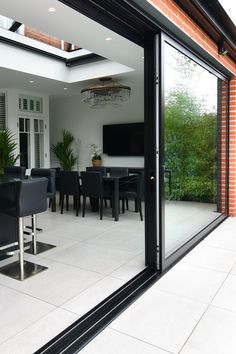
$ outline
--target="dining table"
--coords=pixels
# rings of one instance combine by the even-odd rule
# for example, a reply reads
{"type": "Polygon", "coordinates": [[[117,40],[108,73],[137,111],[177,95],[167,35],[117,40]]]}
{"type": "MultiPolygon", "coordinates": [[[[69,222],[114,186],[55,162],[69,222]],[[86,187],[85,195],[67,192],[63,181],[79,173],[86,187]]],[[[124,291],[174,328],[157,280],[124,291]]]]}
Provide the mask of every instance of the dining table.
{"type": "MultiPolygon", "coordinates": [[[[103,180],[104,188],[109,188],[112,192],[113,207],[114,213],[114,219],[115,221],[119,221],[119,210],[120,212],[119,203],[119,199],[120,201],[119,195],[120,183],[121,185],[122,181],[127,181],[127,178],[129,178],[129,176],[111,176],[105,175],[107,176],[103,176],[103,180]]],[[[94,198],[91,202],[92,206],[92,209],[94,212],[98,210],[98,200],[94,200],[94,198]]]]}

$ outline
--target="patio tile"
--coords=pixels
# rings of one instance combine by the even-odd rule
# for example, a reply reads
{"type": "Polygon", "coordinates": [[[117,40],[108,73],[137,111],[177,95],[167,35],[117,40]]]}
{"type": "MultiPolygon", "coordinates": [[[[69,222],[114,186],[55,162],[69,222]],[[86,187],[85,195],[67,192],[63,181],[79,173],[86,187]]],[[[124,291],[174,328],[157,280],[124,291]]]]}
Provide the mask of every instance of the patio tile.
{"type": "Polygon", "coordinates": [[[185,256],[181,262],[205,268],[214,270],[229,273],[236,261],[236,252],[228,250],[211,247],[207,246],[203,243],[201,243],[190,252],[190,253],[185,256]]]}
{"type": "Polygon", "coordinates": [[[229,275],[222,286],[219,291],[216,295],[212,303],[212,305],[213,305],[227,309],[232,311],[236,311],[236,300],[235,302],[236,296],[236,274],[234,275],[229,275]]]}
{"type": "Polygon", "coordinates": [[[235,329],[236,327],[236,313],[226,310],[210,306],[200,321],[181,351],[179,352],[182,354],[231,354],[235,353],[236,343],[235,329]]]}
{"type": "Polygon", "coordinates": [[[113,322],[108,326],[138,339],[149,343],[172,353],[177,353],[181,348],[201,317],[208,305],[202,303],[184,298],[164,292],[156,291],[151,289],[146,293],[132,305],[113,322]]]}
{"type": "Polygon", "coordinates": [[[212,270],[189,265],[188,264],[180,263],[174,267],[168,272],[155,284],[152,287],[153,290],[159,290],[168,292],[191,299],[199,301],[206,303],[210,303],[227,276],[227,273],[219,272],[212,270]]]}
{"type": "Polygon", "coordinates": [[[80,352],[82,354],[126,354],[166,354],[170,353],[161,349],[137,339],[111,329],[107,328],[101,333],[80,352]]]}

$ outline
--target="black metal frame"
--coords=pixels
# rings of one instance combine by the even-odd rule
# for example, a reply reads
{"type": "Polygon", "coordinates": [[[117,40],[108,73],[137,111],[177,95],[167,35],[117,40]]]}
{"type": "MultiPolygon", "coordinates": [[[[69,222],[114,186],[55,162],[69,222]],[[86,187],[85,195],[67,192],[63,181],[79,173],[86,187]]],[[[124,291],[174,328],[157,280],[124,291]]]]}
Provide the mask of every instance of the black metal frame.
{"type": "MultiPolygon", "coordinates": [[[[220,79],[227,82],[227,78],[198,57],[198,56],[181,44],[162,32],[160,36],[160,64],[160,99],[159,122],[160,132],[159,136],[160,146],[159,162],[160,196],[159,212],[160,220],[160,236],[161,240],[160,255],[160,270],[163,271],[173,265],[194,247],[222,222],[227,218],[228,214],[229,183],[227,183],[226,197],[227,211],[226,215],[221,215],[186,242],[184,245],[180,246],[177,250],[167,257],[165,257],[165,207],[164,184],[164,70],[163,66],[165,53],[164,46],[166,42],[187,56],[220,79]]],[[[227,135],[226,139],[227,151],[227,156],[228,158],[229,142],[229,115],[227,115],[227,135]]],[[[226,169],[227,173],[226,177],[228,182],[228,175],[229,165],[227,160],[226,169]]]]}
{"type": "MultiPolygon", "coordinates": [[[[161,235],[163,223],[162,197],[164,180],[163,161],[163,144],[161,144],[163,137],[162,131],[163,127],[163,107],[155,105],[158,101],[163,103],[163,34],[159,33],[159,26],[147,17],[146,13],[144,17],[131,1],[123,0],[89,0],[85,1],[69,0],[58,0],[113,30],[137,44],[144,47],[145,57],[145,138],[148,143],[145,147],[145,191],[148,202],[145,206],[146,211],[145,236],[145,255],[147,268],[102,302],[40,349],[35,353],[73,353],[77,352],[118,315],[123,311],[155,281],[170,267],[172,266],[225,218],[217,218],[217,223],[213,223],[207,227],[193,239],[186,244],[167,262],[163,263],[164,253],[163,254],[164,238],[160,236],[157,245],[157,234],[161,235]],[[160,130],[156,138],[156,132],[157,128],[156,123],[158,115],[160,119],[160,130]],[[159,199],[155,200],[155,194],[159,193],[159,199]],[[157,247],[160,247],[158,260],[157,247]],[[155,75],[159,71],[158,79],[155,75]]],[[[201,65],[206,65],[209,70],[215,70],[207,64],[201,61],[201,65]]],[[[195,61],[199,59],[193,53],[195,61]]],[[[220,72],[214,72],[218,76],[220,72]]],[[[183,51],[187,49],[181,47],[183,51]]]]}

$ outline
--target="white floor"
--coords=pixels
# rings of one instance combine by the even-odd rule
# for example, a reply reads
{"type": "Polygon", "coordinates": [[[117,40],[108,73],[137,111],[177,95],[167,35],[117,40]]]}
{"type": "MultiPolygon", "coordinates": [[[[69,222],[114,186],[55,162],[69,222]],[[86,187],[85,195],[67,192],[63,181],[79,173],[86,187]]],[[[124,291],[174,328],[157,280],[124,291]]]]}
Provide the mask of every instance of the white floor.
{"type": "MultiPolygon", "coordinates": [[[[115,222],[111,215],[111,209],[105,209],[104,218],[100,222],[98,213],[87,212],[85,218],[81,218],[81,211],[76,218],[74,211],[64,212],[64,214],[47,212],[39,215],[37,224],[45,230],[38,236],[38,240],[56,245],[58,247],[37,256],[26,255],[25,259],[49,267],[45,271],[21,282],[0,274],[0,354],[31,354],[89,310],[121,286],[144,268],[144,222],[140,221],[139,213],[133,212],[131,203],[130,210],[121,215],[119,222],[115,222]]],[[[9,259],[1,262],[1,266],[9,262],[9,259]]]]}
{"type": "Polygon", "coordinates": [[[179,354],[236,354],[236,348],[236,246],[236,218],[229,218],[214,231],[161,279],[132,305],[81,351],[81,354],[163,354],[168,353],[179,354]]]}
{"type": "MultiPolygon", "coordinates": [[[[113,222],[110,209],[106,209],[104,219],[100,222],[98,214],[88,211],[85,218],[75,216],[73,210],[63,214],[47,212],[39,216],[38,223],[45,231],[39,235],[39,240],[54,244],[58,247],[38,256],[26,255],[28,260],[47,266],[48,270],[22,282],[15,280],[0,274],[0,354],[31,354],[37,349],[114,291],[144,268],[144,222],[140,221],[139,214],[130,211],[120,216],[120,222],[113,222]]],[[[234,252],[226,251],[226,261],[217,245],[205,250],[213,250],[212,263],[215,259],[216,269],[205,269],[204,258],[205,253],[201,252],[198,256],[203,265],[199,268],[197,256],[193,257],[197,264],[186,263],[181,269],[182,261],[175,269],[176,274],[171,281],[170,272],[137,302],[138,313],[142,321],[132,313],[131,308],[127,311],[128,321],[126,326],[126,313],[116,321],[85,349],[83,353],[111,353],[111,342],[118,340],[124,347],[124,351],[120,345],[118,353],[150,353],[163,353],[158,347],[174,353],[177,348],[181,347],[183,338],[196,323],[206,309],[209,299],[217,287],[221,285],[227,275],[228,268],[236,259],[236,241],[234,252]],[[197,296],[189,299],[185,293],[186,287],[192,279],[192,273],[198,281],[202,274],[204,288],[212,284],[206,295],[193,282],[191,288],[192,294],[196,288],[197,296]],[[187,320],[182,321],[174,317],[173,326],[169,320],[176,307],[177,316],[187,320]],[[145,319],[142,315],[150,312],[150,305],[153,310],[145,319]],[[179,289],[176,295],[172,293],[175,286],[179,289]],[[96,349],[96,345],[102,345],[101,349],[96,349]],[[132,324],[133,316],[136,325],[132,324]],[[219,262],[218,257],[221,261],[219,271],[219,262]],[[165,309],[167,303],[169,308],[165,309]]],[[[114,354],[117,348],[112,348],[114,354]]]]}

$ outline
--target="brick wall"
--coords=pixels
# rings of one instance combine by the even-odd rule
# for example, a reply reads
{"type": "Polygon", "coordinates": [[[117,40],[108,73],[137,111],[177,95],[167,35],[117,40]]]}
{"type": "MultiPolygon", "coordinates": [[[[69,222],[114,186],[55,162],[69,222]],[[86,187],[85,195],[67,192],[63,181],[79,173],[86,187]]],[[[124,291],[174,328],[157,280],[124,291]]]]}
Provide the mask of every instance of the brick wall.
{"type": "MultiPolygon", "coordinates": [[[[164,15],[197,43],[235,75],[236,75],[236,63],[227,56],[218,55],[218,45],[195,23],[193,21],[173,0],[148,0],[156,9],[164,15]]],[[[232,216],[236,216],[236,77],[234,76],[230,83],[230,105],[229,109],[230,129],[230,141],[229,164],[230,173],[229,174],[229,214],[232,216]]],[[[221,188],[222,192],[223,188],[221,188]]]]}

